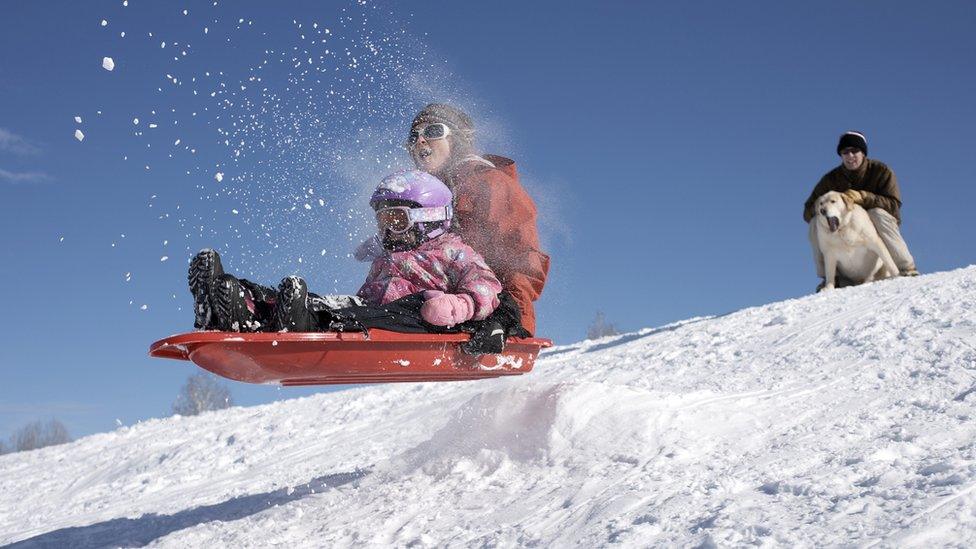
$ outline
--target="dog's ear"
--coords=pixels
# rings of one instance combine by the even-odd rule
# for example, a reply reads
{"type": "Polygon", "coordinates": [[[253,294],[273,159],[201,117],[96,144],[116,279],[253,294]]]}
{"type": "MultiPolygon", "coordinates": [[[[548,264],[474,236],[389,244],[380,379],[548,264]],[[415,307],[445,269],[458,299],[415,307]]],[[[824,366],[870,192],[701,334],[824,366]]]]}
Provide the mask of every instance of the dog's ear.
{"type": "Polygon", "coordinates": [[[847,210],[851,210],[852,209],[854,205],[854,201],[853,200],[848,194],[844,193],[839,193],[841,197],[845,204],[847,210]]]}

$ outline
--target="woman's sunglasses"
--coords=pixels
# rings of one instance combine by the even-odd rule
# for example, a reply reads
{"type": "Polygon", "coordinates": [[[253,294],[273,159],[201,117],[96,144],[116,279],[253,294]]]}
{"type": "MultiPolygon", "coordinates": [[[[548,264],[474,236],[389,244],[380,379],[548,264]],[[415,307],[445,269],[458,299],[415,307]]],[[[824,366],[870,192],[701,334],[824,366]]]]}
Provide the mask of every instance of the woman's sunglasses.
{"type": "Polygon", "coordinates": [[[451,130],[446,124],[440,123],[431,123],[421,129],[413,129],[409,132],[407,144],[411,146],[416,144],[422,134],[426,141],[427,140],[436,140],[445,138],[451,134],[451,130]]]}

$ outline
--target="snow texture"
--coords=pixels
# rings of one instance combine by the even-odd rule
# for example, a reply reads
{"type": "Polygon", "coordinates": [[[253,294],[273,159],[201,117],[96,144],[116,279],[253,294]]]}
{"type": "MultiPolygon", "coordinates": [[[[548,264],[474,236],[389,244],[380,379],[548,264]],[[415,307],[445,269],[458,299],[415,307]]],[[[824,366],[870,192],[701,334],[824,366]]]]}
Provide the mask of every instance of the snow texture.
{"type": "Polygon", "coordinates": [[[37,546],[259,547],[432,546],[479,547],[724,546],[975,546],[976,535],[976,266],[951,272],[881,282],[546,350],[530,375],[489,381],[369,386],[254,407],[147,421],[65,445],[0,457],[0,544],[27,540],[37,546]]]}

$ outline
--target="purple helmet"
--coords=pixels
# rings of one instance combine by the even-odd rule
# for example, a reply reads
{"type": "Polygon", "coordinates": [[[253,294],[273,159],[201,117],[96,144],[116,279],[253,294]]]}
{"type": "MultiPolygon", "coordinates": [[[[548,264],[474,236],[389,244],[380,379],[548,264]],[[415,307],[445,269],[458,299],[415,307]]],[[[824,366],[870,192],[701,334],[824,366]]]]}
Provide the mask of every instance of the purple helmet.
{"type": "Polygon", "coordinates": [[[387,203],[392,203],[407,210],[408,222],[404,231],[416,225],[424,236],[429,238],[440,235],[448,229],[453,215],[452,201],[453,197],[450,189],[433,175],[419,170],[397,171],[382,179],[370,199],[370,205],[375,210],[387,203]],[[411,203],[408,207],[405,202],[411,203]]]}

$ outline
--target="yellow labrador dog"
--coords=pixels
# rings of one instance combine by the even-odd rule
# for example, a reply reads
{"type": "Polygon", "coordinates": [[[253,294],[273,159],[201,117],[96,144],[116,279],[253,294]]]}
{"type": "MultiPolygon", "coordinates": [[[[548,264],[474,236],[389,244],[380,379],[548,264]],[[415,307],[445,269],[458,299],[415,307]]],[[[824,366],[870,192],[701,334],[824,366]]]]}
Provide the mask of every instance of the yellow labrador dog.
{"type": "Polygon", "coordinates": [[[817,223],[816,229],[819,248],[824,258],[825,290],[834,289],[837,271],[853,282],[860,283],[896,276],[900,272],[873,224],[866,210],[842,193],[831,191],[819,197],[815,204],[817,223]]]}

